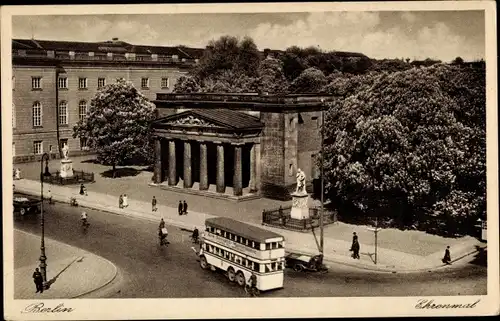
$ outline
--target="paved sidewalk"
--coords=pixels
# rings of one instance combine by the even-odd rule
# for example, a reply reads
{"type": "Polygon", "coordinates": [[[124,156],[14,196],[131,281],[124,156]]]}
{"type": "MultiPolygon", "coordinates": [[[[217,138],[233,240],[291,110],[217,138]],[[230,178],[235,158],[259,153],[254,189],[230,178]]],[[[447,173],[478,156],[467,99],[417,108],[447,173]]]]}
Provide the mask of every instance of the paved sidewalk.
{"type": "Polygon", "coordinates": [[[47,278],[51,284],[50,288],[42,293],[35,293],[36,288],[32,278],[35,268],[39,267],[40,245],[40,237],[20,230],[15,230],[14,239],[14,299],[56,299],[79,298],[101,289],[113,281],[117,274],[117,267],[108,260],[88,252],[45,237],[45,243],[47,259],[47,278]]]}
{"type": "MultiPolygon", "coordinates": [[[[325,233],[324,243],[325,247],[325,262],[338,263],[375,271],[392,272],[407,272],[434,269],[444,266],[441,261],[445,246],[440,247],[438,251],[427,252],[421,251],[413,251],[419,254],[405,252],[380,246],[377,250],[377,264],[374,263],[374,257],[375,249],[373,244],[367,244],[373,239],[367,237],[361,238],[361,258],[357,260],[351,259],[349,250],[351,241],[337,239],[325,233]]],[[[111,195],[95,192],[90,187],[88,196],[79,195],[77,186],[62,186],[45,184],[46,187],[51,189],[54,201],[69,202],[70,197],[76,197],[80,206],[87,207],[104,211],[146,219],[153,221],[159,221],[162,216],[166,223],[175,226],[185,229],[192,230],[195,226],[202,230],[206,219],[214,215],[193,211],[189,211],[188,215],[178,216],[177,208],[159,204],[157,212],[151,212],[151,203],[134,199],[129,199],[129,207],[121,210],[118,206],[118,199],[111,195]]],[[[318,253],[315,237],[312,233],[303,233],[262,226],[260,222],[248,221],[246,222],[282,234],[286,240],[286,247],[288,251],[316,254],[318,253]]],[[[454,241],[446,239],[451,247],[452,258],[457,258],[477,252],[476,246],[486,246],[472,238],[462,238],[454,241]]],[[[24,179],[15,182],[17,191],[40,196],[40,184],[36,181],[24,179]]],[[[319,230],[315,230],[316,235],[319,239],[319,230]]],[[[227,214],[223,212],[223,216],[233,216],[227,214]]],[[[421,241],[418,247],[422,247],[421,241]]]]}

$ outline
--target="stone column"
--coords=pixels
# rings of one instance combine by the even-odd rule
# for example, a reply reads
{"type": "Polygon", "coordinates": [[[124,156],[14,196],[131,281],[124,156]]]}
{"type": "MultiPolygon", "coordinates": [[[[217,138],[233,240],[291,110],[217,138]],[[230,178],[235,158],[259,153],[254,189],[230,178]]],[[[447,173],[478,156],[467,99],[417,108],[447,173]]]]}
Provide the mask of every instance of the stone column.
{"type": "Polygon", "coordinates": [[[234,145],[234,166],[233,187],[233,191],[235,196],[241,196],[242,194],[242,146],[240,145],[234,145]]]}
{"type": "Polygon", "coordinates": [[[155,140],[155,157],[154,172],[153,179],[154,183],[159,184],[162,182],[162,169],[161,152],[162,154],[161,145],[161,138],[157,137],[155,140]]]}
{"type": "Polygon", "coordinates": [[[168,173],[169,171],[168,184],[171,186],[175,186],[177,183],[176,162],[176,150],[175,141],[173,140],[169,140],[169,152],[168,173]]]}
{"type": "Polygon", "coordinates": [[[225,175],[224,166],[224,147],[220,142],[217,146],[217,164],[216,168],[217,172],[216,181],[216,191],[219,193],[224,193],[225,191],[225,184],[224,179],[225,175]]]}
{"type": "Polygon", "coordinates": [[[257,190],[256,185],[256,161],[255,144],[252,144],[252,146],[250,152],[250,180],[249,182],[250,192],[254,192],[257,190]]]}
{"type": "Polygon", "coordinates": [[[200,180],[199,189],[202,190],[207,190],[208,188],[208,181],[207,160],[207,146],[205,142],[200,142],[200,180]]]}
{"type": "Polygon", "coordinates": [[[184,155],[183,168],[183,172],[184,188],[191,188],[192,184],[192,176],[191,155],[191,145],[189,141],[185,141],[184,144],[184,155]]]}

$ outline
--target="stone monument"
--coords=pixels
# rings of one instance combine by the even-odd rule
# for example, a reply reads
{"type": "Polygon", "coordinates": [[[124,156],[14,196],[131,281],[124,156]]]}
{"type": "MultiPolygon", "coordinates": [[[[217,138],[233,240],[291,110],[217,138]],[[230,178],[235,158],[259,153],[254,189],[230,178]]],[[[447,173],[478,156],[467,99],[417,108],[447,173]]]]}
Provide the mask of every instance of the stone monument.
{"type": "Polygon", "coordinates": [[[306,177],[304,172],[299,168],[296,175],[297,179],[297,185],[295,193],[291,193],[292,199],[291,218],[298,219],[306,219],[310,217],[309,212],[309,196],[306,191],[306,177]]]}
{"type": "Polygon", "coordinates": [[[63,154],[64,158],[61,160],[61,164],[60,177],[64,178],[68,178],[73,177],[74,173],[73,172],[72,160],[68,159],[69,153],[69,148],[67,144],[65,144],[62,149],[63,154]]]}

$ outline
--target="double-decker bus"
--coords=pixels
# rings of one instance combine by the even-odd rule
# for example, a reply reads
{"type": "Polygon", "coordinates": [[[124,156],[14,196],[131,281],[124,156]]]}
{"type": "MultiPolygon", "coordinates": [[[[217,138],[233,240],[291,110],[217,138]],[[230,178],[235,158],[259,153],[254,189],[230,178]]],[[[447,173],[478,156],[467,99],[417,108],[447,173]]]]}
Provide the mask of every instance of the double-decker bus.
{"type": "Polygon", "coordinates": [[[285,263],[284,237],[276,233],[225,217],[206,218],[205,225],[205,230],[202,234],[202,242],[199,254],[201,267],[205,269],[220,270],[224,271],[231,282],[236,282],[241,286],[245,286],[252,273],[257,277],[257,288],[261,291],[283,288],[283,283],[285,263]]]}

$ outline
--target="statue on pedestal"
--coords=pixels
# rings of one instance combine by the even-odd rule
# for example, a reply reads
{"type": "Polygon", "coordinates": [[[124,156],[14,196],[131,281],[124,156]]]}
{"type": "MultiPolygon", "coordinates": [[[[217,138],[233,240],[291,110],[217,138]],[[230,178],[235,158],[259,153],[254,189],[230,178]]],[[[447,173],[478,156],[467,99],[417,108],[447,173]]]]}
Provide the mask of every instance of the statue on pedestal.
{"type": "Polygon", "coordinates": [[[291,194],[292,200],[291,218],[298,219],[305,219],[309,218],[309,196],[306,190],[306,176],[304,172],[299,168],[296,175],[297,182],[297,186],[295,192],[291,194]]]}
{"type": "Polygon", "coordinates": [[[62,149],[64,159],[67,160],[68,160],[69,152],[69,148],[67,143],[65,143],[62,149]]]}
{"type": "Polygon", "coordinates": [[[296,177],[297,179],[297,185],[295,193],[298,194],[302,194],[306,193],[305,183],[306,177],[304,172],[299,168],[297,171],[296,177]]]}

